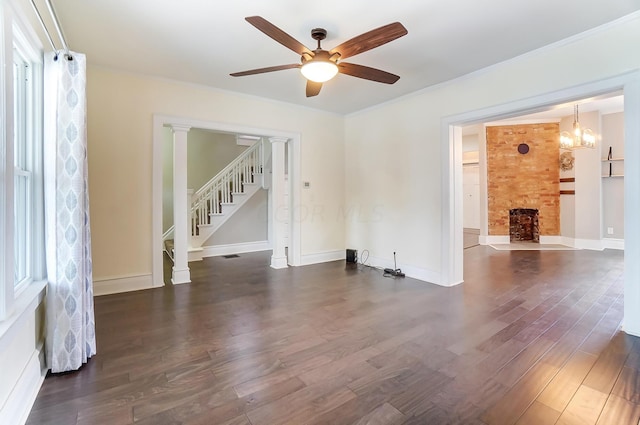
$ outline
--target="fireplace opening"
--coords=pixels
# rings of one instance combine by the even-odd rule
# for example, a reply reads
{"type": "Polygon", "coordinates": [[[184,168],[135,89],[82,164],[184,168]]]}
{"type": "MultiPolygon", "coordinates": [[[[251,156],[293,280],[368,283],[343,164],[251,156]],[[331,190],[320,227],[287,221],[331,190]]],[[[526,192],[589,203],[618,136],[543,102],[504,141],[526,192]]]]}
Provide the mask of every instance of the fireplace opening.
{"type": "Polygon", "coordinates": [[[538,218],[539,214],[537,209],[519,208],[517,209],[512,209],[509,211],[510,225],[510,241],[529,241],[539,243],[539,229],[538,218]]]}

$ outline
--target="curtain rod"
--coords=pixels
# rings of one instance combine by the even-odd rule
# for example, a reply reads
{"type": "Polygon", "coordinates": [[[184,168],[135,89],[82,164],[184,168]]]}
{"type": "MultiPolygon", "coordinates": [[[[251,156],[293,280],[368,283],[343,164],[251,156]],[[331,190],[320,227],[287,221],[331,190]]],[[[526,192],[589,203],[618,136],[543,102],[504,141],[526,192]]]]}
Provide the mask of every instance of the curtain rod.
{"type": "MultiPolygon", "coordinates": [[[[69,60],[74,60],[71,54],[67,44],[58,19],[52,4],[51,4],[50,0],[45,0],[49,13],[51,16],[59,38],[62,44],[63,48],[65,52],[65,57],[69,60]]],[[[56,48],[50,33],[36,5],[34,0],[30,0],[33,8],[50,43],[56,55],[55,58],[57,59],[58,52],[56,48]]]]}

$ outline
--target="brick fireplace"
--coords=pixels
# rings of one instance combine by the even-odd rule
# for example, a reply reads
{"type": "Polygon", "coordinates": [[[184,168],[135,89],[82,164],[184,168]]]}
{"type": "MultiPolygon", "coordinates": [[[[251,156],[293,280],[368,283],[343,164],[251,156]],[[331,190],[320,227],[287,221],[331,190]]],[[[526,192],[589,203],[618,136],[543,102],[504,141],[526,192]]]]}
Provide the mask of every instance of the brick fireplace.
{"type": "Polygon", "coordinates": [[[539,215],[537,209],[523,208],[518,208],[509,210],[509,234],[511,242],[518,241],[528,241],[539,242],[539,215]]]}
{"type": "Polygon", "coordinates": [[[559,123],[544,123],[542,124],[523,124],[504,126],[490,126],[486,127],[488,235],[505,236],[511,234],[510,211],[516,209],[534,209],[538,211],[535,237],[560,235],[560,212],[559,128],[559,123]],[[528,149],[521,149],[525,144],[528,149]]]}

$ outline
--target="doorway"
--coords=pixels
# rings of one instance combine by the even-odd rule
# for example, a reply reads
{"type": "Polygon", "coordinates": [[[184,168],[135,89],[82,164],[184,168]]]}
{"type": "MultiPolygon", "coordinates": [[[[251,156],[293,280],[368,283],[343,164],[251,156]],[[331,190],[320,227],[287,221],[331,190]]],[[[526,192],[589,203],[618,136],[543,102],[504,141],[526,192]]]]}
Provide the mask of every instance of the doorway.
{"type": "MultiPolygon", "coordinates": [[[[625,117],[625,140],[632,141],[640,139],[640,72],[634,72],[615,77],[501,105],[452,116],[443,120],[442,127],[443,177],[444,185],[442,195],[442,243],[443,247],[442,266],[442,284],[449,286],[463,282],[462,169],[462,126],[504,119],[548,109],[556,105],[613,92],[622,91],[625,97],[624,105],[625,117]]],[[[625,290],[624,294],[625,310],[625,332],[640,336],[640,312],[635,308],[640,302],[640,264],[635,264],[630,259],[640,255],[640,224],[630,219],[640,204],[640,170],[636,167],[625,167],[624,191],[625,207],[624,221],[625,229],[625,290]]],[[[627,157],[640,157],[640,144],[628,142],[625,151],[627,157]]]]}
{"type": "Polygon", "coordinates": [[[288,181],[274,182],[274,184],[280,185],[280,191],[285,189],[281,186],[287,185],[288,192],[287,209],[288,218],[287,222],[288,232],[283,232],[283,228],[270,236],[272,240],[284,237],[284,233],[288,233],[287,264],[294,266],[301,265],[301,229],[300,222],[293,219],[292,214],[300,198],[300,134],[270,129],[262,129],[245,126],[188,119],[179,117],[160,115],[154,115],[153,128],[153,149],[152,226],[152,253],[153,287],[163,286],[163,219],[162,215],[163,201],[163,165],[164,127],[174,125],[223,133],[259,135],[280,140],[286,140],[288,155],[288,181]]]}

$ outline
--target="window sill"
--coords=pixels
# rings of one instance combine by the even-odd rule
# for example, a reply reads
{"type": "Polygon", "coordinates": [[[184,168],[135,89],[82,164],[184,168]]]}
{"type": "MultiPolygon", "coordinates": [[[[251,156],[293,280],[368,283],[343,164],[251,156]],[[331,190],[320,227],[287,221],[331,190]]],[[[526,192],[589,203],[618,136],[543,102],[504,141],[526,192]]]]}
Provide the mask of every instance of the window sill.
{"type": "Polygon", "coordinates": [[[47,281],[43,281],[33,282],[24,289],[16,299],[12,313],[5,319],[0,322],[0,353],[4,352],[13,339],[16,333],[20,331],[23,323],[32,315],[35,310],[44,300],[46,291],[47,281]]]}

